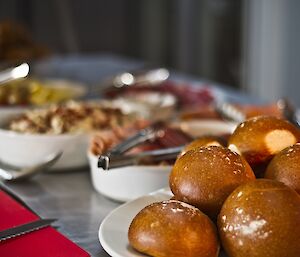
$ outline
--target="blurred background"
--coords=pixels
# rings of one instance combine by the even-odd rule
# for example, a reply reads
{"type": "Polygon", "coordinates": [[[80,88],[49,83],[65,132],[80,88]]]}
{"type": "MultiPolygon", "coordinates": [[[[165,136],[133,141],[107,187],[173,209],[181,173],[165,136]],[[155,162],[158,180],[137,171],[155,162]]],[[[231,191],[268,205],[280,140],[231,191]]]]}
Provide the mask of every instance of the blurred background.
{"type": "Polygon", "coordinates": [[[112,0],[108,1],[100,0],[43,0],[12,0],[8,1],[0,0],[0,58],[2,62],[34,59],[54,55],[80,55],[109,54],[118,55],[159,66],[163,66],[204,79],[227,85],[244,91],[254,96],[270,101],[286,96],[300,107],[300,89],[298,85],[300,78],[300,20],[299,16],[300,1],[296,0],[130,0],[112,0]]]}

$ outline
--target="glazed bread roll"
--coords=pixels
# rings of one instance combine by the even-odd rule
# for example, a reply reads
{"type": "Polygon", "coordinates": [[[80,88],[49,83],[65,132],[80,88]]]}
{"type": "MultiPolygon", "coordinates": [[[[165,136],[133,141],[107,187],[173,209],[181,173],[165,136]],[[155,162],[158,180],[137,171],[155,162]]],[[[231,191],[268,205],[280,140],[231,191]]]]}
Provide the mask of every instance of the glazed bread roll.
{"type": "Polygon", "coordinates": [[[300,130],[287,121],[282,119],[270,116],[260,116],[248,120],[240,124],[229,138],[228,148],[238,153],[243,155],[248,162],[252,167],[263,163],[270,160],[273,156],[285,148],[295,144],[300,140],[300,130]]]}
{"type": "Polygon", "coordinates": [[[187,145],[185,146],[180,155],[182,155],[186,153],[187,151],[192,150],[196,148],[201,147],[214,146],[212,145],[219,146],[225,146],[226,144],[225,140],[220,137],[207,135],[208,136],[203,136],[196,139],[187,145]]]}
{"type": "Polygon", "coordinates": [[[171,172],[169,181],[170,183],[170,187],[176,199],[188,203],[197,207],[202,211],[214,219],[216,218],[224,202],[228,196],[235,188],[244,183],[255,179],[255,176],[249,164],[238,154],[226,148],[218,146],[211,146],[209,147],[197,148],[188,152],[177,159],[171,172]]]}
{"type": "Polygon", "coordinates": [[[240,186],[228,197],[223,206],[218,219],[218,224],[219,232],[223,246],[230,257],[300,257],[300,197],[296,192],[280,182],[273,180],[259,179],[240,186]]]}
{"type": "Polygon", "coordinates": [[[139,212],[133,220],[129,228],[128,236],[131,246],[138,251],[145,254],[156,257],[217,257],[219,252],[219,244],[215,226],[206,215],[196,208],[192,206],[182,202],[174,200],[167,200],[169,201],[160,202],[149,205],[139,212]]]}
{"type": "Polygon", "coordinates": [[[286,148],[277,154],[272,160],[268,166],[265,174],[265,178],[272,179],[282,182],[293,189],[300,195],[300,144],[296,144],[287,148],[286,148]]]}

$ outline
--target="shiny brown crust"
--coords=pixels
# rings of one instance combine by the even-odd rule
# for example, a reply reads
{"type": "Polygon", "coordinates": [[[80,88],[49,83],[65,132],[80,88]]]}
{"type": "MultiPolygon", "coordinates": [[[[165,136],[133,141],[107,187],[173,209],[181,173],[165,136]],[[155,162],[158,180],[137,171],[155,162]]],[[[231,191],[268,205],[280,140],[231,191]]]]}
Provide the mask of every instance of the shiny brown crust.
{"type": "Polygon", "coordinates": [[[129,228],[128,236],[131,246],[138,251],[151,256],[160,257],[217,257],[219,252],[219,244],[215,226],[206,215],[196,208],[192,206],[182,202],[174,200],[167,200],[169,201],[160,202],[149,205],[139,212],[133,220],[129,228]]]}
{"type": "Polygon", "coordinates": [[[277,151],[270,151],[266,143],[266,137],[270,132],[275,131],[284,131],[289,132],[295,137],[295,141],[293,141],[290,145],[292,145],[300,141],[300,133],[299,129],[287,121],[276,117],[270,116],[258,116],[250,119],[240,124],[236,129],[229,139],[228,143],[228,147],[233,150],[238,150],[238,152],[242,154],[251,166],[254,166],[260,164],[269,160],[277,153],[283,149],[289,146],[289,145],[284,145],[281,149],[277,149],[277,151]]]}
{"type": "Polygon", "coordinates": [[[230,257],[300,257],[300,197],[295,191],[286,186],[282,183],[274,180],[259,179],[243,185],[239,187],[228,197],[223,206],[218,219],[218,224],[219,232],[223,246],[230,257]]]}
{"type": "Polygon", "coordinates": [[[207,135],[208,136],[203,136],[196,139],[187,145],[185,146],[180,155],[182,155],[186,153],[187,151],[192,150],[199,147],[205,147],[214,145],[221,146],[225,146],[226,144],[225,140],[222,138],[217,136],[207,135]]]}
{"type": "Polygon", "coordinates": [[[226,148],[217,146],[199,148],[189,151],[185,154],[177,159],[170,175],[170,188],[177,199],[188,203],[197,207],[202,211],[214,219],[216,218],[221,208],[223,203],[227,197],[235,188],[244,183],[255,179],[255,176],[251,168],[245,160],[239,155],[226,148]]]}
{"type": "Polygon", "coordinates": [[[274,179],[283,183],[295,190],[300,195],[300,144],[296,144],[283,150],[276,155],[272,160],[268,166],[265,174],[265,178],[274,179]]]}

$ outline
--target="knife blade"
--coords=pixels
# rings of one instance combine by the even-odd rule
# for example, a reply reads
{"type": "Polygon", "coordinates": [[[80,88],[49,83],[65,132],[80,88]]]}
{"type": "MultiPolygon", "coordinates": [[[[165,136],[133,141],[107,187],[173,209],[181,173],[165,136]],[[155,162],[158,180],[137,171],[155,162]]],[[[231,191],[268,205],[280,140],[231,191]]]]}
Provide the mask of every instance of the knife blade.
{"type": "Polygon", "coordinates": [[[35,221],[23,224],[22,225],[11,228],[1,231],[0,232],[0,242],[8,239],[23,235],[40,229],[48,226],[52,223],[56,221],[56,219],[40,219],[35,221]]]}

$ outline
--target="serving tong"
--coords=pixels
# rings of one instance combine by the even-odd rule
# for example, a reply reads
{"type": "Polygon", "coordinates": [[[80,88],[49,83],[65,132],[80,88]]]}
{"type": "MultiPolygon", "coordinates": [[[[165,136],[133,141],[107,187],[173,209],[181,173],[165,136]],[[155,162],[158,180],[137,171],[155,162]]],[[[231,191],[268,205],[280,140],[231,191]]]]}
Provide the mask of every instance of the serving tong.
{"type": "Polygon", "coordinates": [[[229,121],[239,123],[244,122],[242,121],[246,120],[246,114],[244,113],[240,110],[234,105],[228,102],[216,102],[215,105],[215,110],[225,121],[229,121]]]}
{"type": "Polygon", "coordinates": [[[3,85],[9,82],[23,78],[25,78],[29,73],[29,65],[26,63],[22,63],[21,65],[11,68],[1,71],[0,72],[0,85],[3,85]]]}
{"type": "Polygon", "coordinates": [[[286,119],[291,123],[299,128],[300,126],[300,122],[295,108],[289,100],[285,98],[282,98],[278,100],[277,103],[278,108],[280,109],[282,113],[284,118],[286,119]]]}
{"type": "Polygon", "coordinates": [[[170,73],[168,69],[161,67],[157,68],[147,68],[138,70],[122,72],[110,78],[109,78],[101,83],[101,89],[102,91],[109,90],[118,90],[124,87],[139,86],[139,87],[144,86],[153,86],[160,85],[160,84],[168,79],[170,75],[170,73]]]}
{"type": "Polygon", "coordinates": [[[178,132],[178,137],[176,141],[168,138],[164,138],[167,128],[163,122],[157,122],[142,130],[137,133],[116,146],[109,151],[99,157],[98,162],[98,167],[106,171],[112,168],[122,167],[126,166],[135,165],[147,164],[159,161],[175,159],[181,151],[184,146],[187,142],[187,138],[180,138],[178,132]],[[170,141],[177,146],[155,150],[147,151],[135,154],[124,154],[129,150],[143,143],[155,140],[159,138],[164,139],[170,143],[170,141]]]}
{"type": "Polygon", "coordinates": [[[141,152],[141,153],[125,155],[112,155],[108,157],[109,156],[100,156],[98,164],[98,168],[99,166],[105,170],[127,166],[139,165],[146,164],[150,164],[161,161],[174,160],[182,150],[184,146],[179,146],[177,147],[173,147],[162,149],[147,151],[141,152]]]}
{"type": "MultiPolygon", "coordinates": [[[[238,122],[236,123],[240,123],[246,120],[246,114],[244,113],[240,110],[234,105],[230,103],[226,102],[217,102],[215,105],[215,109],[218,113],[224,120],[238,122]]],[[[299,118],[297,115],[297,111],[296,109],[290,101],[286,98],[280,98],[276,103],[278,108],[282,114],[283,118],[287,120],[294,125],[299,128],[300,127],[300,123],[299,118]]]]}

